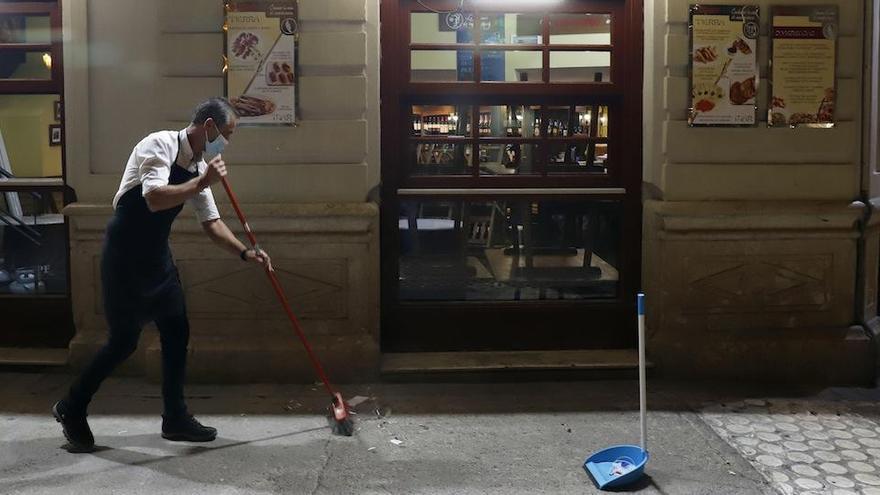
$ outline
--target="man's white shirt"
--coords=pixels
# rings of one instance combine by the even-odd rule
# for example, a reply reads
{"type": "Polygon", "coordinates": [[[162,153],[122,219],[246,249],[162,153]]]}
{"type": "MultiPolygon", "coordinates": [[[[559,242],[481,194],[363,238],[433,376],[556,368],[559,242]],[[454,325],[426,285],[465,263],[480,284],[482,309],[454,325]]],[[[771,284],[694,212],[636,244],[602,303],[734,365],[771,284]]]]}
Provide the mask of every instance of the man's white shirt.
{"type": "MultiPolygon", "coordinates": [[[[150,134],[135,146],[130,156],[121,180],[120,187],[113,200],[114,210],[123,194],[141,183],[143,195],[168,184],[172,164],[176,158],[177,165],[191,172],[204,173],[208,166],[202,157],[196,161],[185,130],[178,131],[161,131],[150,134]]],[[[207,186],[194,197],[187,201],[194,210],[199,221],[204,222],[220,218],[211,189],[207,186]]]]}

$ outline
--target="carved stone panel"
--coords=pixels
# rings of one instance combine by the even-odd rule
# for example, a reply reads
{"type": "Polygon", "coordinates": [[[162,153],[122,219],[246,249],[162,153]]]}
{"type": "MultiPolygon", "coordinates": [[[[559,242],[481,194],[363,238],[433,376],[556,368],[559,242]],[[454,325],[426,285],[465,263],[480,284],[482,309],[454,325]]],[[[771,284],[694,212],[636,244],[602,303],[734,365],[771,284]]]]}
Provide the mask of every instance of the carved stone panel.
{"type": "Polygon", "coordinates": [[[700,256],[686,258],[684,264],[686,275],[683,279],[687,285],[685,289],[686,297],[684,308],[686,313],[753,312],[804,311],[821,311],[827,309],[832,299],[832,274],[833,256],[829,254],[813,255],[792,255],[778,256],[768,255],[746,256],[700,256]]]}
{"type": "MultiPolygon", "coordinates": [[[[269,319],[285,317],[274,292],[264,272],[255,265],[219,260],[179,260],[177,264],[186,294],[188,310],[191,317],[215,317],[269,319]]],[[[348,264],[346,259],[273,259],[276,274],[294,311],[299,317],[317,319],[339,319],[347,317],[348,283],[348,264]]]]}

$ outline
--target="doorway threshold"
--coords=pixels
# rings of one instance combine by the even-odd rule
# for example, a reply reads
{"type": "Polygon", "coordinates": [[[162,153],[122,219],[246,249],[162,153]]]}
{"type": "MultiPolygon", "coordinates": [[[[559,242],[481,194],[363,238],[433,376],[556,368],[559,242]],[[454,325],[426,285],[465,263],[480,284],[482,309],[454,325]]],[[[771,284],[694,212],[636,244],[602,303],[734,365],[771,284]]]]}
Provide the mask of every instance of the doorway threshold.
{"type": "Polygon", "coordinates": [[[602,350],[552,350],[530,351],[490,351],[399,353],[387,353],[382,355],[381,374],[389,376],[459,373],[513,372],[575,371],[629,371],[638,369],[638,352],[634,349],[606,349],[602,350]]]}
{"type": "Polygon", "coordinates": [[[26,348],[0,347],[0,365],[9,366],[67,366],[69,353],[68,348],[26,348]]]}

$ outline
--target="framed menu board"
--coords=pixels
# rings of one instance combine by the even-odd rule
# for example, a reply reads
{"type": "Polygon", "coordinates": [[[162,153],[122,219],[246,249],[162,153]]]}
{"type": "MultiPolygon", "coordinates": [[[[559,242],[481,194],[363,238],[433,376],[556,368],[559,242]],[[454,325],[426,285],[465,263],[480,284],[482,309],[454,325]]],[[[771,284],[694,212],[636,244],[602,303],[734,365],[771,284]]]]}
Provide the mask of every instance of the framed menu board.
{"type": "Polygon", "coordinates": [[[297,102],[297,74],[296,65],[298,30],[296,0],[280,1],[270,1],[251,0],[226,3],[225,42],[225,82],[226,94],[239,116],[239,124],[295,125],[297,102]]]}
{"type": "Polygon", "coordinates": [[[691,94],[688,120],[689,126],[754,126],[757,121],[757,108],[756,101],[760,79],[757,64],[757,41],[759,34],[759,7],[746,5],[691,5],[689,18],[690,44],[690,88],[691,94]]]}
{"type": "Polygon", "coordinates": [[[838,8],[834,6],[788,6],[771,8],[771,29],[772,43],[770,80],[771,88],[771,100],[768,110],[768,125],[772,127],[833,127],[836,95],[836,64],[837,54],[838,8]]]}

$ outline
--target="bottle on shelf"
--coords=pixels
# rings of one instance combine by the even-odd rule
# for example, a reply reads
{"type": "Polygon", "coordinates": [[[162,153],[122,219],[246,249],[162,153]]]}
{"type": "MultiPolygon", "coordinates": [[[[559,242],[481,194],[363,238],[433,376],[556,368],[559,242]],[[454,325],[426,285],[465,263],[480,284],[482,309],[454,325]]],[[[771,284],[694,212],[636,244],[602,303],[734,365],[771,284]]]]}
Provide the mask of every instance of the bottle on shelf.
{"type": "Polygon", "coordinates": [[[440,134],[443,135],[447,135],[449,131],[448,117],[444,115],[440,117],[441,121],[440,128],[440,134]]]}
{"type": "Polygon", "coordinates": [[[568,129],[567,125],[563,120],[560,125],[560,132],[561,136],[566,137],[568,136],[568,129]]]}
{"type": "Polygon", "coordinates": [[[506,137],[513,137],[513,121],[514,117],[513,112],[513,108],[508,105],[507,111],[507,115],[505,133],[506,137]]]}
{"type": "Polygon", "coordinates": [[[537,116],[536,116],[534,120],[533,127],[533,137],[540,137],[541,118],[537,116]]]}

